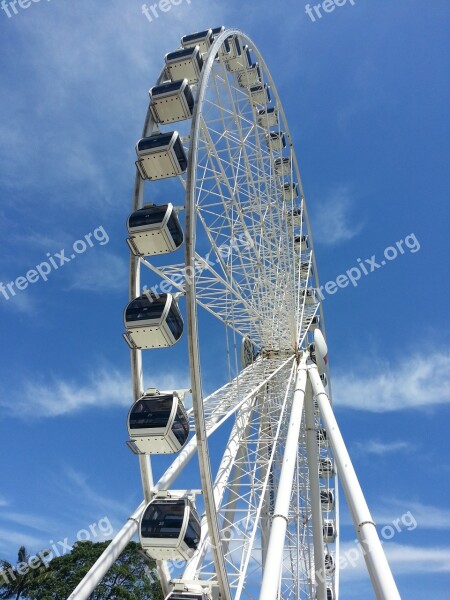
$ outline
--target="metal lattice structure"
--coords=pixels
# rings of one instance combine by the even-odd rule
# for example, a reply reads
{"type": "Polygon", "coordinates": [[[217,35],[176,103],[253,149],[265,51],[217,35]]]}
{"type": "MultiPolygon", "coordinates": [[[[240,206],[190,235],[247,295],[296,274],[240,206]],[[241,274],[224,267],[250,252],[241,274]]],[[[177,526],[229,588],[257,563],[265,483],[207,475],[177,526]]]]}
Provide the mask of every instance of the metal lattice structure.
{"type": "MultiPolygon", "coordinates": [[[[190,367],[192,408],[188,411],[191,435],[159,482],[153,480],[152,461],[158,458],[137,452],[145,500],[70,598],[86,598],[140,526],[147,506],[160,497],[194,497],[201,514],[201,533],[187,562],[158,560],[158,571],[165,594],[238,600],[242,598],[330,600],[338,597],[339,532],[337,472],[343,471],[343,484],[362,544],[371,542],[368,564],[378,598],[399,597],[380,547],[365,530],[374,526],[356,482],[349,484],[348,465],[332,410],[330,380],[326,357],[324,320],[317,290],[319,285],[306,204],[291,135],[276,88],[265,62],[252,41],[240,30],[218,28],[183,38],[181,47],[167,57],[152,98],[140,143],[132,210],[135,215],[149,206],[147,197],[180,198],[176,213],[184,236],[184,248],[141,252],[136,241],[130,243],[130,303],[141,297],[145,310],[154,311],[164,286],[170,300],[162,302],[160,330],[168,324],[167,307],[176,301],[185,320],[184,345],[179,347],[190,367]],[[175,488],[178,479],[194,457],[198,456],[198,477],[191,476],[201,493],[175,488]],[[205,395],[204,389],[211,388],[211,364],[215,365],[214,378],[217,390],[205,395]],[[382,568],[369,565],[371,553],[382,561],[382,568]],[[178,139],[183,147],[169,165],[178,139]],[[157,91],[166,117],[158,116],[157,91]],[[177,121],[177,132],[170,131],[171,121],[177,121]],[[195,103],[186,104],[191,92],[195,103]],[[175,107],[173,119],[167,104],[175,107]]],[[[157,402],[157,389],[144,397],[147,354],[140,345],[134,340],[126,317],[131,356],[133,401],[157,402]]],[[[139,325],[139,332],[151,341],[157,326],[139,325]]],[[[160,230],[148,228],[142,236],[162,235],[164,221],[161,216],[160,230]]],[[[165,556],[166,548],[159,548],[153,556],[165,556]]],[[[157,214],[153,204],[146,212],[157,214]]]]}

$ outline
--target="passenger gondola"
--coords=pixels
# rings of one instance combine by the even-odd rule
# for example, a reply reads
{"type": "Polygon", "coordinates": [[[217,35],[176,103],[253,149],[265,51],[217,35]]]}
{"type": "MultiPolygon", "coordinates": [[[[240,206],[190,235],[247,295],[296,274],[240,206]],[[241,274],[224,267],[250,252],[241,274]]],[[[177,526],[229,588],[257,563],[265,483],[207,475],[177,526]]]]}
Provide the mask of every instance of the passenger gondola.
{"type": "Polygon", "coordinates": [[[309,288],[301,291],[301,295],[305,300],[305,304],[308,305],[313,305],[317,303],[317,301],[316,288],[309,288]]]}
{"type": "Polygon", "coordinates": [[[242,48],[237,36],[233,36],[233,38],[229,39],[229,53],[223,53],[222,56],[225,62],[226,69],[231,72],[237,72],[242,71],[251,67],[252,63],[250,51],[246,44],[242,48]]]}
{"type": "Polygon", "coordinates": [[[185,48],[191,48],[197,45],[199,46],[200,51],[202,54],[207,53],[213,42],[213,33],[212,28],[204,31],[191,34],[181,37],[181,45],[185,48]]]}
{"type": "Polygon", "coordinates": [[[263,109],[259,109],[257,114],[258,114],[257,118],[258,124],[268,130],[270,127],[274,127],[278,125],[278,110],[274,107],[270,107],[263,109]]]}
{"type": "Polygon", "coordinates": [[[261,71],[257,62],[248,68],[239,73],[238,78],[238,84],[244,88],[249,87],[255,85],[261,85],[261,71]]]}
{"type": "Polygon", "coordinates": [[[327,512],[334,510],[335,502],[334,496],[334,492],[333,491],[328,489],[324,490],[323,489],[320,491],[320,495],[321,505],[322,511],[327,512]]]}
{"type": "Polygon", "coordinates": [[[290,157],[278,157],[274,162],[275,173],[280,176],[287,176],[291,174],[291,161],[290,157]]]}
{"type": "Polygon", "coordinates": [[[158,560],[189,560],[193,555],[199,544],[201,531],[200,519],[192,501],[186,497],[181,498],[156,498],[149,503],[142,516],[139,529],[140,541],[143,548],[150,557],[158,560]]]}
{"type": "Polygon", "coordinates": [[[166,454],[178,452],[186,444],[189,434],[189,420],[182,401],[176,392],[168,393],[161,393],[150,387],[141,398],[134,403],[129,412],[127,421],[130,438],[128,445],[136,454],[166,454]]]}
{"type": "Polygon", "coordinates": [[[325,557],[325,571],[327,575],[331,575],[334,573],[335,569],[335,564],[334,559],[332,555],[328,553],[326,553],[324,559],[325,557]]]}
{"type": "Polygon", "coordinates": [[[187,78],[175,81],[163,83],[159,85],[152,87],[149,93],[151,102],[150,109],[153,117],[156,123],[165,124],[185,120],[192,117],[194,105],[194,98],[187,78]]]}
{"type": "Polygon", "coordinates": [[[323,479],[329,479],[335,476],[335,472],[334,461],[330,458],[319,458],[319,477],[323,479]]]}
{"type": "Polygon", "coordinates": [[[155,180],[171,177],[179,175],[185,171],[187,167],[187,158],[182,143],[181,139],[177,131],[165,133],[155,133],[148,137],[140,139],[136,145],[136,152],[138,160],[135,162],[142,179],[155,180]]]}
{"type": "Polygon", "coordinates": [[[270,132],[266,137],[266,143],[269,150],[273,152],[281,153],[284,147],[286,147],[286,143],[285,136],[283,132],[270,132]]]}
{"type": "MultiPolygon", "coordinates": [[[[290,227],[294,226],[301,227],[303,220],[303,213],[301,207],[297,207],[292,210],[288,211],[287,216],[287,222],[290,227]]],[[[305,247],[301,249],[304,250],[308,248],[309,244],[307,241],[307,236],[300,236],[305,239],[305,247]]]]}
{"type": "Polygon", "coordinates": [[[298,185],[299,184],[291,182],[293,183],[284,183],[282,186],[282,195],[283,201],[292,201],[298,198],[298,185]]]}
{"type": "Polygon", "coordinates": [[[200,580],[190,581],[181,580],[177,581],[173,581],[173,588],[171,593],[167,596],[166,600],[212,600],[212,595],[211,584],[208,584],[204,579],[200,584],[200,580]]]}
{"type": "Polygon", "coordinates": [[[190,84],[197,84],[200,78],[203,65],[203,60],[198,46],[197,45],[191,48],[185,48],[166,54],[165,59],[166,69],[169,76],[172,81],[176,81],[186,78],[190,84]]]}
{"type": "Polygon", "coordinates": [[[328,448],[329,444],[328,442],[327,431],[325,428],[319,428],[317,432],[317,441],[321,448],[328,448]]]}
{"type": "Polygon", "coordinates": [[[148,291],[131,302],[124,311],[124,322],[126,330],[124,338],[132,349],[147,349],[168,347],[174,345],[182,336],[184,324],[176,300],[171,294],[154,294],[148,291]]]}
{"type": "Polygon", "coordinates": [[[314,316],[312,320],[311,319],[310,330],[312,332],[319,328],[320,326],[320,317],[318,316],[314,316]]]}
{"type": "Polygon", "coordinates": [[[300,266],[300,275],[302,279],[306,279],[313,276],[313,268],[311,263],[307,261],[303,261],[300,266]]]}
{"type": "Polygon", "coordinates": [[[294,244],[297,250],[301,252],[302,252],[306,251],[309,247],[308,238],[308,236],[304,235],[296,235],[294,239],[294,244]]]}
{"type": "Polygon", "coordinates": [[[270,102],[271,98],[269,88],[267,84],[252,86],[249,89],[251,102],[255,105],[260,105],[262,106],[270,102]]]}
{"type": "Polygon", "coordinates": [[[328,385],[328,382],[327,377],[325,373],[322,373],[320,376],[320,378],[325,389],[328,385]]]}
{"type": "Polygon", "coordinates": [[[164,205],[158,205],[148,204],[144,206],[130,215],[127,222],[127,228],[130,237],[126,240],[133,254],[137,256],[146,256],[162,254],[172,252],[178,249],[183,242],[183,232],[176,211],[171,203],[164,205]]]}
{"type": "Polygon", "coordinates": [[[324,542],[327,543],[334,543],[336,539],[337,535],[335,524],[334,520],[325,519],[323,525],[323,534],[324,542]]]}

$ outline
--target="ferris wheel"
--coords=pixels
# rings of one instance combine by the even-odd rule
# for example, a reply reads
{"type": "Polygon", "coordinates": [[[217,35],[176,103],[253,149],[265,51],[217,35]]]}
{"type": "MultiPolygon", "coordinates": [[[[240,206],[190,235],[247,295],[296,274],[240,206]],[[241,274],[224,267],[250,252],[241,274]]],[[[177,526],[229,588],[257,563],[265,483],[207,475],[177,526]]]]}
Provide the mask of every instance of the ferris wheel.
{"type": "Polygon", "coordinates": [[[308,599],[331,600],[339,598],[339,507],[337,474],[342,483],[377,598],[390,600],[400,598],[333,413],[324,323],[314,251],[304,195],[293,144],[282,105],[266,63],[252,41],[242,31],[220,27],[182,37],[180,48],[166,55],[161,75],[152,89],[142,137],[136,145],[136,175],[132,211],[127,223],[130,254],[129,303],[124,313],[125,339],[130,347],[133,400],[127,419],[130,449],[138,456],[144,500],[70,597],[87,599],[136,532],[146,553],[156,560],[164,593],[172,600],[308,599]],[[161,391],[145,375],[154,371],[160,357],[163,370],[178,372],[189,365],[189,383],[161,391]],[[160,458],[173,455],[173,461],[155,482],[154,467],[160,458]]]}

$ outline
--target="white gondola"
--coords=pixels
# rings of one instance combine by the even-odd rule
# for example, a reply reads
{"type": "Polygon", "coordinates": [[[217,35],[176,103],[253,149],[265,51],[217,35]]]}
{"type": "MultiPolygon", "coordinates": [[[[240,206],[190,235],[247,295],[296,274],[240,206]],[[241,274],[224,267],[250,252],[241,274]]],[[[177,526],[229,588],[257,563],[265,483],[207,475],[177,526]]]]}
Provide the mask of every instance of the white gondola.
{"type": "Polygon", "coordinates": [[[172,204],[171,203],[164,205],[159,205],[147,204],[130,215],[127,222],[127,228],[130,236],[127,240],[128,245],[133,254],[137,256],[149,256],[172,252],[179,248],[183,242],[183,232],[176,212],[172,204]]]}
{"type": "Polygon", "coordinates": [[[324,559],[325,557],[325,571],[327,575],[331,575],[334,573],[335,569],[335,563],[334,559],[332,555],[328,553],[326,553],[324,559]]]}
{"type": "Polygon", "coordinates": [[[258,354],[255,346],[251,339],[245,336],[242,341],[240,354],[241,364],[244,369],[250,365],[254,363],[258,354]]]}
{"type": "Polygon", "coordinates": [[[242,71],[238,76],[238,84],[243,88],[261,84],[261,71],[257,62],[249,68],[242,71]]]}
{"type": "MultiPolygon", "coordinates": [[[[305,304],[308,305],[313,305],[317,303],[317,293],[316,288],[309,288],[301,291],[301,295],[305,300],[305,304]]],[[[311,345],[314,346],[314,344],[311,345]]]]}
{"type": "Polygon", "coordinates": [[[124,322],[126,330],[124,338],[132,349],[148,349],[168,347],[173,345],[180,339],[183,332],[184,324],[176,301],[171,294],[165,294],[157,295],[147,292],[129,303],[124,312],[124,322]]]}
{"type": "Polygon", "coordinates": [[[307,261],[305,261],[301,263],[300,268],[300,275],[302,279],[306,279],[308,276],[311,277],[313,276],[313,268],[311,263],[307,261]]]}
{"type": "Polygon", "coordinates": [[[227,41],[229,41],[228,47],[229,51],[221,54],[221,56],[225,62],[226,69],[231,72],[239,72],[251,67],[252,63],[249,47],[246,44],[242,49],[237,35],[227,41]]]}
{"type": "Polygon", "coordinates": [[[309,236],[303,235],[296,235],[294,239],[294,245],[297,251],[300,252],[305,251],[309,248],[308,237],[309,236]]]}
{"type": "Polygon", "coordinates": [[[320,376],[320,378],[324,387],[326,388],[328,386],[328,382],[327,377],[325,373],[322,373],[320,376]]]}
{"type": "Polygon", "coordinates": [[[214,41],[222,32],[226,31],[224,26],[218,26],[220,27],[212,28],[211,30],[214,41]]]}
{"type": "Polygon", "coordinates": [[[312,332],[319,328],[320,326],[320,317],[318,316],[314,316],[311,322],[310,327],[310,331],[312,332]]]}
{"type": "Polygon", "coordinates": [[[328,440],[327,431],[325,428],[319,428],[317,432],[317,441],[321,448],[328,448],[329,444],[328,440]]]}
{"type": "Polygon", "coordinates": [[[202,585],[196,582],[180,580],[181,581],[173,581],[173,591],[167,596],[165,600],[212,600],[212,596],[211,587],[205,587],[205,581],[202,585]]]}
{"type": "Polygon", "coordinates": [[[334,510],[335,505],[334,492],[328,489],[323,489],[320,491],[320,495],[321,505],[322,511],[327,512],[334,510]]]}
{"type": "Polygon", "coordinates": [[[271,99],[268,84],[264,84],[262,85],[251,86],[249,89],[251,102],[255,105],[264,105],[270,102],[271,99]]]}
{"type": "Polygon", "coordinates": [[[270,107],[258,110],[258,116],[257,118],[258,124],[266,129],[270,129],[270,127],[274,127],[278,125],[278,110],[274,107],[270,107]]]}
{"type": "MultiPolygon", "coordinates": [[[[292,210],[288,211],[287,216],[287,222],[290,227],[294,226],[301,227],[303,220],[303,212],[301,207],[297,207],[292,210]]],[[[302,236],[305,240],[305,247],[301,249],[306,250],[309,246],[307,240],[307,236],[302,236]]]]}
{"type": "Polygon", "coordinates": [[[185,48],[190,48],[194,47],[198,45],[200,50],[202,54],[207,52],[211,46],[213,42],[213,35],[212,28],[204,31],[191,34],[181,37],[181,45],[185,48]]]}
{"type": "Polygon", "coordinates": [[[187,167],[187,158],[178,131],[164,133],[156,133],[148,137],[140,139],[136,145],[136,151],[138,158],[136,165],[140,174],[143,179],[156,180],[175,176],[184,172],[187,167]]]}
{"type": "Polygon", "coordinates": [[[146,508],[141,518],[139,530],[140,542],[142,547],[151,558],[159,560],[189,560],[193,555],[199,544],[201,531],[200,524],[200,519],[192,501],[185,497],[176,499],[172,498],[162,499],[157,498],[151,501],[146,508]]]}
{"type": "Polygon", "coordinates": [[[291,157],[278,157],[274,162],[275,173],[279,176],[287,176],[291,174],[291,157]]]}
{"type": "Polygon", "coordinates": [[[203,65],[203,60],[198,46],[191,48],[186,48],[169,53],[165,56],[166,70],[171,80],[174,81],[186,78],[190,84],[194,84],[199,81],[203,65]]]}
{"type": "Polygon", "coordinates": [[[329,479],[335,476],[335,470],[334,463],[333,459],[326,457],[328,458],[319,458],[319,477],[322,479],[329,479]]]}
{"type": "Polygon", "coordinates": [[[336,527],[335,525],[335,521],[333,520],[325,519],[323,523],[323,534],[324,542],[327,543],[334,543],[336,539],[337,535],[336,527]]]}
{"type": "Polygon", "coordinates": [[[298,184],[293,182],[289,183],[284,183],[281,188],[283,201],[291,202],[292,201],[298,198],[298,184]]]}
{"type": "Polygon", "coordinates": [[[185,120],[191,118],[193,113],[194,103],[194,98],[187,79],[182,79],[177,81],[167,82],[152,88],[149,93],[151,102],[150,109],[155,122],[165,124],[185,120]]]}
{"type": "Polygon", "coordinates": [[[151,387],[141,398],[134,403],[129,412],[127,422],[130,439],[128,445],[135,454],[166,454],[178,452],[186,444],[189,434],[189,420],[182,401],[176,392],[168,393],[161,393],[151,387]]]}
{"type": "Polygon", "coordinates": [[[281,153],[286,146],[285,134],[282,132],[270,132],[265,138],[268,149],[272,152],[277,152],[281,153]]]}
{"type": "MultiPolygon", "coordinates": [[[[326,590],[326,600],[334,600],[334,596],[333,592],[331,588],[327,587],[326,590]]],[[[318,599],[318,595],[316,593],[316,599],[318,599]]]]}

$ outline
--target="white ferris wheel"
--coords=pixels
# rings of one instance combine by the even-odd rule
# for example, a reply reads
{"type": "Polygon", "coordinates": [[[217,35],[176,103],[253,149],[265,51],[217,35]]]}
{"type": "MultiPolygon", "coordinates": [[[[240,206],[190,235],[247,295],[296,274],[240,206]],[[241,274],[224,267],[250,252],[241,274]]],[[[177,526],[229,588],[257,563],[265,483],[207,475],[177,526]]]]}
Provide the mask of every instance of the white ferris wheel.
{"type": "Polygon", "coordinates": [[[242,31],[220,27],[182,37],[180,48],[166,55],[164,67],[151,93],[142,137],[136,145],[137,159],[132,213],[128,219],[130,258],[129,303],[124,313],[125,337],[131,352],[133,404],[128,415],[129,446],[138,456],[145,499],[69,598],[87,599],[136,532],[146,553],[156,560],[164,594],[172,600],[308,599],[333,600],[339,597],[339,510],[337,478],[339,474],[377,599],[392,600],[400,598],[333,412],[325,331],[313,245],[304,195],[295,153],[282,105],[266,63],[251,40],[242,31]],[[176,366],[189,366],[189,389],[156,390],[145,374],[176,351],[176,366]],[[174,460],[159,479],[154,478],[154,467],[162,454],[174,460]],[[184,406],[191,394],[192,407],[184,406]]]}

